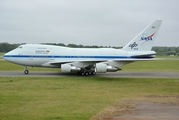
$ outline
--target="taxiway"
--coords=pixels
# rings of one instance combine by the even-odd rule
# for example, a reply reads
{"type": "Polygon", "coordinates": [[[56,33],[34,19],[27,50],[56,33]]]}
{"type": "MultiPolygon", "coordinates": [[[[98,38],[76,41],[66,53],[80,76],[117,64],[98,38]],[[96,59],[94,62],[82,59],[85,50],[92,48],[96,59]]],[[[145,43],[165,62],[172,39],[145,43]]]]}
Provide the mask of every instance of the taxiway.
{"type": "MultiPolygon", "coordinates": [[[[97,73],[96,75],[84,76],[87,77],[92,77],[90,76],[97,77],[126,77],[143,78],[179,78],[179,72],[110,72],[106,73],[97,73]]],[[[82,76],[80,75],[79,75],[71,73],[64,73],[51,71],[45,72],[47,71],[39,71],[41,72],[34,71],[30,71],[27,75],[22,72],[24,71],[0,71],[0,76],[19,77],[26,77],[24,76],[29,77],[56,77],[73,76],[82,76]]]]}

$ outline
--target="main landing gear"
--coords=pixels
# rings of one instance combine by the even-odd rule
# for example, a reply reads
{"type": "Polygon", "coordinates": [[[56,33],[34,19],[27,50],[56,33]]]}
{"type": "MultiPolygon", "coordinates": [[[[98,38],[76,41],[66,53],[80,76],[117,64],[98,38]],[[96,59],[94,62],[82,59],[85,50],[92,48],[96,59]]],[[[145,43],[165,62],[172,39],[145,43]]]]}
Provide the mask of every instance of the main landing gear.
{"type": "Polygon", "coordinates": [[[27,66],[24,66],[24,70],[25,68],[24,73],[24,74],[28,74],[29,73],[29,69],[28,71],[27,66]]]}
{"type": "Polygon", "coordinates": [[[81,71],[77,73],[81,75],[83,76],[94,75],[97,73],[93,70],[89,70],[87,71],[81,71]]]}

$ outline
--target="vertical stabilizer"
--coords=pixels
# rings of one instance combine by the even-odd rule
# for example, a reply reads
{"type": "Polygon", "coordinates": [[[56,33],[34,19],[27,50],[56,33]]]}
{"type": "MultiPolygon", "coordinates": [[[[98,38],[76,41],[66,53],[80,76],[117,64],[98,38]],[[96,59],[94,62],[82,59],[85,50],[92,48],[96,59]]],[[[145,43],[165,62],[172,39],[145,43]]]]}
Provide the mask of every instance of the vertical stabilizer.
{"type": "Polygon", "coordinates": [[[155,20],[154,22],[147,27],[132,40],[123,48],[123,50],[130,51],[151,51],[152,47],[154,42],[159,29],[161,24],[162,20],[155,20]]]}

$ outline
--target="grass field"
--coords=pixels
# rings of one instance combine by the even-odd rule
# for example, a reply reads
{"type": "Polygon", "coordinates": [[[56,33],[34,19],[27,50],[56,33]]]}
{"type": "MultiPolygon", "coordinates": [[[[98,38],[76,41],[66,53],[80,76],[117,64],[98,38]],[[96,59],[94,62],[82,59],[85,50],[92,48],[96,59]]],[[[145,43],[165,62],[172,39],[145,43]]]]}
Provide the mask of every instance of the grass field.
{"type": "MultiPolygon", "coordinates": [[[[146,96],[173,96],[171,97],[179,96],[179,78],[168,78],[164,79],[160,78],[154,79],[156,78],[106,78],[84,77],[48,77],[44,78],[40,77],[0,77],[0,116],[1,120],[84,120],[95,119],[95,116],[101,116],[101,114],[110,114],[113,109],[119,109],[120,106],[128,106],[123,100],[136,100],[143,99],[152,100],[154,97],[150,98],[146,96]]],[[[168,97],[164,102],[171,102],[176,103],[178,99],[175,99],[168,97]]],[[[160,103],[162,100],[160,97],[160,103]]]]}
{"type": "Polygon", "coordinates": [[[129,64],[125,65],[122,67],[123,71],[132,71],[130,72],[134,71],[149,72],[147,71],[152,72],[179,72],[179,60],[157,60],[155,61],[144,61],[136,62],[129,64]]]}
{"type": "Polygon", "coordinates": [[[3,56],[5,53],[0,52],[0,56],[3,56]]]}
{"type": "MultiPolygon", "coordinates": [[[[3,120],[59,120],[95,120],[104,116],[111,116],[115,115],[120,114],[123,108],[131,109],[134,106],[125,101],[132,100],[143,100],[168,103],[179,104],[179,78],[114,78],[92,77],[84,77],[79,77],[0,77],[0,119],[3,120]]],[[[164,60],[160,61],[147,61],[137,62],[126,65],[122,67],[123,71],[127,71],[156,72],[179,72],[179,60],[164,60]]],[[[22,66],[13,64],[4,60],[0,60],[0,71],[24,71],[22,66]]],[[[60,71],[59,69],[41,68],[33,68],[29,67],[29,71],[60,71]]]]}

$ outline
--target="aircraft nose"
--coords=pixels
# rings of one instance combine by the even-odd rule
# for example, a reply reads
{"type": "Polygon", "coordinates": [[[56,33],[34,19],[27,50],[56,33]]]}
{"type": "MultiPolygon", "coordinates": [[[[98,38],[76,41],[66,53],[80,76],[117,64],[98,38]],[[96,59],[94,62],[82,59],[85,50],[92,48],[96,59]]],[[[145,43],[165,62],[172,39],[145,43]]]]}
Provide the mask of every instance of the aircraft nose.
{"type": "Polygon", "coordinates": [[[9,53],[5,53],[3,56],[3,59],[7,60],[6,59],[8,58],[6,58],[8,54],[9,53]]]}
{"type": "Polygon", "coordinates": [[[3,59],[7,60],[10,55],[10,52],[6,53],[5,53],[3,57],[3,59]]]}

